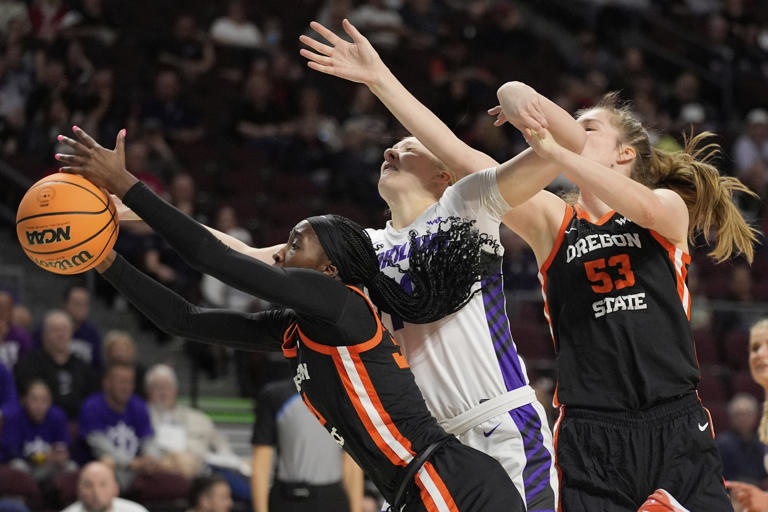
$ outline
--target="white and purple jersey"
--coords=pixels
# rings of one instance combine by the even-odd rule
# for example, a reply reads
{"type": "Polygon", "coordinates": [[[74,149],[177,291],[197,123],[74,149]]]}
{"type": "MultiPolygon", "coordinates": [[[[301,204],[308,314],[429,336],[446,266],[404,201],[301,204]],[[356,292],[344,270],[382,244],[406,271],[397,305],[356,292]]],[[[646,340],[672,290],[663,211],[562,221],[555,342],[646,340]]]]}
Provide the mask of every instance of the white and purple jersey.
{"type": "Polygon", "coordinates": [[[79,432],[82,437],[87,439],[91,434],[104,434],[111,444],[113,458],[130,460],[140,454],[141,442],[146,438],[154,436],[146,403],[140,398],[134,395],[129,400],[124,410],[120,412],[113,410],[107,403],[103,392],[91,396],[84,403],[82,407],[79,422],[79,432]]]}
{"type": "MultiPolygon", "coordinates": [[[[400,344],[431,413],[443,424],[477,407],[484,402],[514,390],[522,390],[529,385],[524,362],[519,356],[511,334],[507,317],[500,260],[498,273],[483,282],[483,289],[461,310],[438,321],[427,324],[410,324],[388,314],[382,314],[383,322],[400,344]]],[[[529,402],[508,413],[472,424],[469,430],[455,432],[464,443],[489,454],[501,462],[527,502],[530,510],[552,510],[557,489],[555,472],[551,462],[552,440],[541,404],[529,402]]],[[[428,208],[406,228],[396,230],[390,220],[384,229],[368,229],[382,269],[388,275],[398,280],[406,290],[411,284],[401,280],[403,276],[394,265],[407,268],[410,249],[410,234],[415,230],[418,240],[423,240],[436,230],[439,223],[452,217],[475,220],[474,227],[498,240],[501,218],[511,209],[499,192],[494,168],[469,175],[446,189],[440,200],[428,208]]]]}

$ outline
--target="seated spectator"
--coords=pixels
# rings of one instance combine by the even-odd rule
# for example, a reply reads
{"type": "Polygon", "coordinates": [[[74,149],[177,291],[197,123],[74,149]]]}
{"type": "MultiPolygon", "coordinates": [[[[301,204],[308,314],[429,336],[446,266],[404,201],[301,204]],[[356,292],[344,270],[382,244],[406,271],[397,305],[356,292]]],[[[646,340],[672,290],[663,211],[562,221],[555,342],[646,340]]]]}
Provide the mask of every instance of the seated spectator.
{"type": "Polygon", "coordinates": [[[761,109],[753,109],[748,112],[745,120],[744,131],[735,141],[732,149],[735,166],[736,175],[755,190],[762,190],[768,179],[768,141],[768,111],[761,109]]]}
{"type": "Polygon", "coordinates": [[[191,143],[200,140],[205,133],[196,113],[188,103],[181,98],[181,83],[177,72],[171,69],[161,70],[156,76],[153,94],[142,106],[140,117],[142,124],[152,121],[158,123],[163,134],[168,140],[183,143],[191,143]]]}
{"type": "Polygon", "coordinates": [[[199,477],[192,483],[189,500],[192,506],[187,512],[228,512],[232,509],[233,503],[229,486],[225,479],[219,477],[214,476],[210,477],[199,477]]]}
{"type": "MultiPolygon", "coordinates": [[[[749,364],[752,377],[756,383],[760,385],[768,397],[768,318],[764,318],[754,324],[750,329],[749,348],[749,364]]],[[[748,512],[768,510],[768,493],[752,483],[729,480],[726,484],[730,491],[732,499],[738,507],[748,512]]],[[[763,406],[763,414],[758,431],[761,442],[768,444],[768,401],[763,406]]],[[[766,450],[766,456],[764,460],[765,468],[768,472],[768,450],[766,450]]]]}
{"type": "Polygon", "coordinates": [[[350,12],[349,19],[370,41],[378,50],[387,52],[395,50],[399,45],[400,37],[407,32],[400,15],[396,10],[388,8],[383,0],[367,0],[350,12]]]}
{"type": "Polygon", "coordinates": [[[252,49],[256,49],[261,47],[263,43],[263,38],[261,33],[255,24],[248,19],[245,3],[240,0],[229,1],[226,15],[218,18],[214,21],[210,29],[210,36],[217,45],[252,49]]]}
{"type": "Polygon", "coordinates": [[[210,70],[214,63],[215,57],[213,46],[205,34],[200,31],[194,17],[190,14],[181,14],[175,21],[173,33],[169,39],[160,45],[158,61],[163,64],[173,67],[188,79],[194,79],[210,70]]]}
{"type": "Polygon", "coordinates": [[[31,380],[40,379],[46,383],[51,392],[54,404],[63,410],[71,424],[77,420],[81,405],[86,398],[98,389],[98,379],[92,368],[76,355],[71,352],[73,326],[70,316],[62,310],[52,310],[46,314],[43,321],[41,346],[23,357],[16,366],[15,373],[17,388],[24,389],[31,380]]]}
{"type": "Polygon", "coordinates": [[[112,469],[107,465],[101,462],[91,462],[85,466],[80,474],[78,484],[78,500],[61,512],[148,512],[146,508],[137,503],[117,497],[119,493],[119,488],[112,469]]]}
{"type": "Polygon", "coordinates": [[[9,369],[13,369],[19,359],[33,348],[33,342],[29,333],[21,327],[13,324],[14,299],[12,295],[5,291],[0,291],[0,361],[9,369]]]}
{"type": "Polygon", "coordinates": [[[16,388],[12,374],[4,364],[0,361],[0,419],[7,408],[16,404],[18,400],[16,388]]]}
{"type": "Polygon", "coordinates": [[[77,467],[70,458],[69,444],[70,440],[66,416],[61,409],[53,405],[50,391],[43,380],[33,380],[27,386],[22,395],[21,403],[4,411],[2,433],[0,437],[0,461],[19,471],[31,476],[44,493],[50,494],[63,471],[74,471],[77,467]]]}
{"type": "Polygon", "coordinates": [[[754,396],[744,393],[739,393],[730,400],[727,409],[730,423],[728,431],[718,433],[716,440],[723,463],[723,477],[727,480],[737,480],[758,484],[768,477],[763,464],[763,459],[766,448],[760,440],[757,431],[760,415],[759,405],[754,396]]]}
{"type": "Polygon", "coordinates": [[[64,311],[68,313],[74,324],[71,349],[74,353],[97,369],[101,369],[102,363],[101,347],[102,343],[101,335],[97,327],[89,319],[91,294],[89,290],[82,286],[75,285],[67,288],[64,295],[64,311]]]}
{"type": "Polygon", "coordinates": [[[133,366],[123,363],[115,363],[107,367],[103,380],[103,391],[88,398],[82,406],[80,417],[80,434],[86,445],[91,457],[114,468],[116,477],[122,491],[128,491],[145,499],[176,498],[187,491],[187,482],[182,477],[164,472],[157,461],[159,453],[150,421],[146,403],[133,393],[135,373],[133,366]]]}
{"type": "Polygon", "coordinates": [[[111,330],[105,335],[104,350],[104,362],[106,367],[115,364],[126,364],[134,367],[135,374],[134,385],[134,393],[143,398],[146,398],[146,391],[144,386],[146,370],[143,364],[139,363],[136,359],[136,350],[134,341],[132,337],[128,332],[119,330],[111,330]]]}
{"type": "Polygon", "coordinates": [[[176,374],[172,368],[163,364],[157,364],[149,370],[146,377],[146,387],[148,394],[148,402],[152,427],[155,433],[155,439],[162,456],[161,465],[172,472],[180,473],[188,477],[202,474],[207,469],[206,460],[232,465],[239,467],[240,461],[231,449],[227,440],[216,429],[210,418],[201,411],[177,403],[178,389],[176,374]]]}

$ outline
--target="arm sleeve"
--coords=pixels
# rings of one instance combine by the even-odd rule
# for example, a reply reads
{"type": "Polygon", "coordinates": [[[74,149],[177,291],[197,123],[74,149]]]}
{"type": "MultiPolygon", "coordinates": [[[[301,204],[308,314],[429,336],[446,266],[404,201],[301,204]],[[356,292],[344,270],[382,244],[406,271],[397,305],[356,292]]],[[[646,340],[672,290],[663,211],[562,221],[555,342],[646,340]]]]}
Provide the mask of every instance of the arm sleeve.
{"type": "Polygon", "coordinates": [[[145,184],[138,182],[124,195],[123,202],[136,212],[180,254],[190,266],[203,273],[209,274],[232,286],[269,301],[293,308],[297,313],[315,316],[330,322],[336,322],[347,296],[347,290],[340,282],[330,279],[317,271],[305,269],[283,269],[268,265],[233,250],[222,243],[203,226],[154,194],[145,184]]]}
{"type": "Polygon", "coordinates": [[[141,272],[125,260],[122,256],[118,255],[113,264],[102,275],[136,307],[162,330],[171,334],[192,339],[243,350],[279,351],[282,343],[282,334],[288,326],[287,319],[280,320],[280,312],[270,311],[252,314],[233,311],[202,308],[193,305],[174,292],[141,272]]]}
{"type": "Polygon", "coordinates": [[[496,178],[496,168],[490,168],[469,175],[460,180],[446,191],[446,200],[452,203],[456,209],[462,212],[462,216],[467,216],[478,218],[484,215],[498,223],[501,219],[511,208],[502,196],[499,190],[496,178]]]}

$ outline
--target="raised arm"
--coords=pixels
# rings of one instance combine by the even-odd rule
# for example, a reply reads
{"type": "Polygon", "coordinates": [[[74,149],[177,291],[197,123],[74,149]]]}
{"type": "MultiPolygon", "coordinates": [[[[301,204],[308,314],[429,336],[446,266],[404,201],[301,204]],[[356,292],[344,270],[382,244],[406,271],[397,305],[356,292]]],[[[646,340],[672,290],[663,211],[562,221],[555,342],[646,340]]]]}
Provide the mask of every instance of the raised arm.
{"type": "Polygon", "coordinates": [[[200,224],[157,196],[124,167],[124,130],[118,134],[115,150],[108,150],[100,146],[85,132],[76,127],[75,132],[80,142],[64,137],[60,140],[75,150],[76,155],[56,155],[59,160],[69,166],[61,168],[66,172],[76,172],[118,196],[173,247],[190,265],[201,272],[209,274],[232,286],[269,301],[290,307],[298,312],[335,322],[341,313],[349,291],[341,284],[314,270],[294,268],[284,269],[269,265],[234,251],[222,243],[200,224]]]}
{"type": "Polygon", "coordinates": [[[108,281],[141,312],[163,331],[172,335],[242,350],[280,351],[282,342],[282,334],[288,326],[288,322],[280,320],[279,313],[272,311],[252,314],[232,311],[197,307],[166,287],[141,272],[112,250],[110,255],[95,268],[108,281]]]}
{"type": "Polygon", "coordinates": [[[625,175],[595,161],[560,146],[546,130],[542,129],[538,134],[532,132],[527,139],[532,148],[542,157],[561,166],[568,176],[579,184],[582,190],[593,194],[611,208],[643,227],[654,230],[676,245],[687,247],[687,238],[689,218],[687,207],[681,196],[669,189],[662,188],[653,190],[625,175]]]}
{"type": "Polygon", "coordinates": [[[416,137],[455,173],[457,179],[476,171],[498,165],[493,158],[472,148],[459,139],[444,123],[406,89],[383,62],[371,44],[348,20],[343,20],[343,27],[353,42],[349,43],[319,23],[313,21],[309,26],[329,42],[331,46],[305,35],[300,36],[300,41],[314,50],[301,49],[300,54],[309,60],[308,66],[318,71],[354,82],[365,84],[412,135],[416,137]]]}

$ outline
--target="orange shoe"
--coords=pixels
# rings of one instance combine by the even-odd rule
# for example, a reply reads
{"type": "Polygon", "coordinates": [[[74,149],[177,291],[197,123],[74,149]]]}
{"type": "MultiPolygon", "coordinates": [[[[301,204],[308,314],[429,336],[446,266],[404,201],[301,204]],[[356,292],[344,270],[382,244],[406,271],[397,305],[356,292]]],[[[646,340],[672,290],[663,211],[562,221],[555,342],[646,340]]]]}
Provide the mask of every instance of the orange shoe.
{"type": "Polygon", "coordinates": [[[638,510],[638,512],[691,512],[685,508],[668,492],[662,489],[657,489],[646,501],[638,510]]]}

